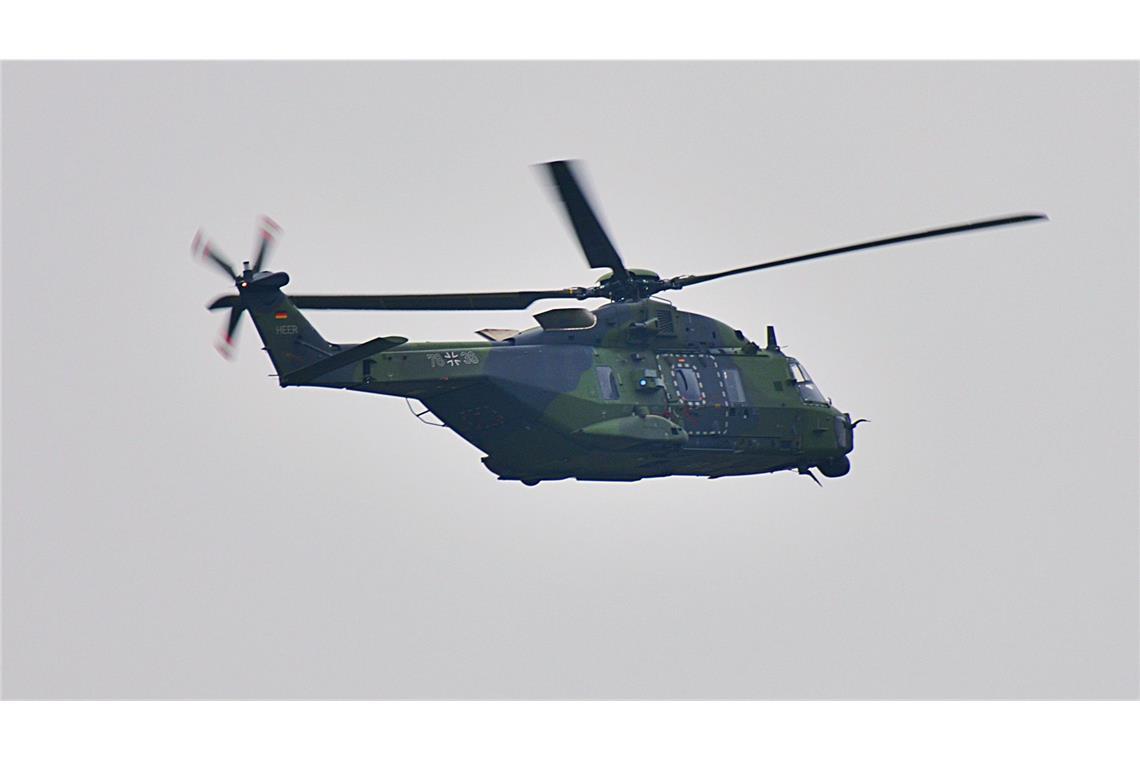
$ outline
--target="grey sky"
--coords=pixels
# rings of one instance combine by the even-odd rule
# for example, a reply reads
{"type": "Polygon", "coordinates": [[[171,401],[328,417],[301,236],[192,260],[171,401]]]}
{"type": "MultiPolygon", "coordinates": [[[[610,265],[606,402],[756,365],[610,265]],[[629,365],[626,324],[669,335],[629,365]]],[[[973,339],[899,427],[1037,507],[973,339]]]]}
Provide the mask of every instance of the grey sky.
{"type": "MultiPolygon", "coordinates": [[[[3,65],[3,692],[5,697],[668,697],[811,698],[1136,697],[1138,669],[1138,121],[1136,64],[929,63],[609,64],[74,64],[3,65]],[[717,480],[676,478],[632,484],[498,483],[458,436],[416,423],[401,401],[342,392],[278,388],[247,321],[235,363],[222,362],[211,347],[223,318],[202,309],[228,283],[189,258],[189,240],[202,224],[234,260],[249,258],[257,213],[268,213],[286,229],[270,266],[290,272],[294,293],[539,288],[589,284],[593,279],[532,163],[569,156],[585,160],[588,181],[626,262],[668,275],[707,271],[1009,211],[1048,211],[1053,221],[799,265],[692,288],[672,299],[682,308],[713,315],[758,338],[769,322],[840,408],[873,421],[860,427],[851,475],[820,487],[791,474],[717,480]]],[[[478,327],[527,327],[528,314],[314,314],[328,338],[353,342],[381,335],[467,340],[478,327]]]]}

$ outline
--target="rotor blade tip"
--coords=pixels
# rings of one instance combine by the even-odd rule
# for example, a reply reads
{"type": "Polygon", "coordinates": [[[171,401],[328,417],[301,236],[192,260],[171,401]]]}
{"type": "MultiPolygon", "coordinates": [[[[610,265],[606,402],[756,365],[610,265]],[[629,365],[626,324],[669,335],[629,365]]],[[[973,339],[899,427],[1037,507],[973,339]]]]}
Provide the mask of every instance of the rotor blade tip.
{"type": "Polygon", "coordinates": [[[535,164],[535,167],[541,170],[556,184],[561,180],[569,178],[573,179],[575,174],[574,167],[581,162],[574,159],[558,159],[535,164]]]}

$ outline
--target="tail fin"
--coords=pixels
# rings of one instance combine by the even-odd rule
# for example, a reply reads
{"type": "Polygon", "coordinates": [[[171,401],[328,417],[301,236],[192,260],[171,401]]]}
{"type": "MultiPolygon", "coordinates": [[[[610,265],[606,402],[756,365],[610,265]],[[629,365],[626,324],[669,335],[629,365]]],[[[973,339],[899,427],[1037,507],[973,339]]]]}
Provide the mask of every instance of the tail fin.
{"type": "Polygon", "coordinates": [[[279,378],[332,355],[335,346],[324,339],[286,295],[278,288],[260,290],[251,288],[251,292],[244,293],[242,300],[252,319],[279,378]]]}

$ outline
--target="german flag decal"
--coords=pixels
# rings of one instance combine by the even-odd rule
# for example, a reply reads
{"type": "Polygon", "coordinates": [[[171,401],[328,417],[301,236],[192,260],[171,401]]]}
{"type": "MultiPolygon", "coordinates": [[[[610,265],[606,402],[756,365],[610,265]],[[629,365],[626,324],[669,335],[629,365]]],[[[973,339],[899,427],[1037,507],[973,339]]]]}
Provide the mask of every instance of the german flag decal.
{"type": "Polygon", "coordinates": [[[283,311],[279,311],[274,314],[276,320],[284,320],[288,318],[288,313],[283,311]]]}

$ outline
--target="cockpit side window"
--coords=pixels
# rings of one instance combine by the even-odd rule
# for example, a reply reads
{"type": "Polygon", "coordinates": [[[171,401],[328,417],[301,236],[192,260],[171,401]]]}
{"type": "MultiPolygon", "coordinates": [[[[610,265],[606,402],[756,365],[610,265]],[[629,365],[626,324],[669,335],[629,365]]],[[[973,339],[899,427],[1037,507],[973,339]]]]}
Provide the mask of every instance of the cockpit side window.
{"type": "Polygon", "coordinates": [[[735,368],[727,368],[723,370],[723,377],[727,400],[730,405],[743,405],[747,403],[739,370],[735,368]]]}
{"type": "Polygon", "coordinates": [[[798,383],[811,382],[810,378],[799,363],[796,361],[792,361],[788,364],[794,379],[798,383]]]}
{"type": "Polygon", "coordinates": [[[828,404],[826,397],[820,391],[812,380],[810,376],[798,361],[791,359],[789,361],[789,369],[792,375],[794,383],[801,397],[806,402],[813,403],[828,404]]]}

